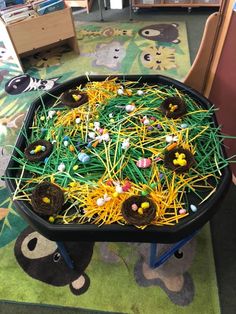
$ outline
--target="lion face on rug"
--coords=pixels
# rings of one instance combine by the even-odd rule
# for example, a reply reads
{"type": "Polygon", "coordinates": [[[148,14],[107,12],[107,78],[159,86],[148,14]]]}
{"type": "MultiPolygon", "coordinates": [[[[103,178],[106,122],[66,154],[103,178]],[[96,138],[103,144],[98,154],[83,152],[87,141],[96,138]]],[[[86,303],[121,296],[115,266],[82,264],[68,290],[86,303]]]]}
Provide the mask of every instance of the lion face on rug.
{"type": "Polygon", "coordinates": [[[145,67],[154,70],[169,70],[173,68],[176,68],[175,59],[175,49],[167,47],[161,46],[157,47],[153,46],[149,46],[143,50],[140,57],[141,61],[144,66],[145,67]]]}
{"type": "Polygon", "coordinates": [[[38,280],[54,286],[62,286],[69,285],[71,292],[76,295],[79,295],[85,292],[88,288],[90,284],[89,277],[84,272],[92,257],[94,243],[90,242],[66,242],[64,244],[74,264],[74,269],[70,269],[66,264],[57,246],[56,242],[47,239],[30,227],[27,227],[18,237],[15,243],[14,251],[17,262],[28,275],[38,280]]]}

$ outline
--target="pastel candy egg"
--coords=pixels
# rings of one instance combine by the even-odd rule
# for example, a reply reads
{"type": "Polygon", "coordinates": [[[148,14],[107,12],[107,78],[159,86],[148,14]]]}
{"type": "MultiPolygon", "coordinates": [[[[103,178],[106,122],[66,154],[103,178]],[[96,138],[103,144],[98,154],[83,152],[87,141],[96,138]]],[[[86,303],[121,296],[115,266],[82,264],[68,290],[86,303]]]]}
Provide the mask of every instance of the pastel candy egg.
{"type": "Polygon", "coordinates": [[[144,202],[141,204],[141,208],[144,209],[148,209],[150,207],[150,203],[148,202],[144,202]]]}
{"type": "Polygon", "coordinates": [[[79,161],[83,162],[81,163],[85,163],[89,162],[90,158],[90,156],[84,153],[79,153],[78,156],[79,161]]]}
{"type": "Polygon", "coordinates": [[[184,129],[188,127],[188,125],[184,123],[179,126],[183,129],[184,129]]]}
{"type": "Polygon", "coordinates": [[[89,138],[94,139],[95,139],[96,135],[95,132],[89,132],[88,134],[89,138]]]}
{"type": "Polygon", "coordinates": [[[43,128],[41,128],[41,133],[44,134],[47,132],[47,129],[43,128]]]}
{"type": "Polygon", "coordinates": [[[49,222],[52,223],[56,220],[55,219],[53,216],[50,216],[48,219],[49,222]]]}
{"type": "Polygon", "coordinates": [[[195,205],[191,204],[190,207],[190,209],[194,212],[198,211],[197,210],[197,207],[195,205]]]}
{"type": "Polygon", "coordinates": [[[137,93],[137,95],[141,96],[142,95],[145,93],[141,90],[138,90],[137,93]]]}
{"type": "Polygon", "coordinates": [[[58,171],[63,172],[65,169],[66,168],[64,163],[60,163],[58,167],[58,171]]]}
{"type": "Polygon", "coordinates": [[[69,144],[69,142],[65,140],[63,143],[66,148],[69,144]]]}
{"type": "Polygon", "coordinates": [[[123,89],[119,88],[117,91],[118,96],[119,95],[123,95],[124,93],[123,89]]]}
{"type": "Polygon", "coordinates": [[[123,188],[119,185],[117,185],[115,189],[117,193],[122,193],[123,192],[123,188]]]}
{"type": "Polygon", "coordinates": [[[80,167],[78,165],[74,165],[73,168],[74,172],[75,171],[80,167]]]}
{"type": "Polygon", "coordinates": [[[112,118],[113,117],[113,113],[110,113],[109,116],[109,118],[112,118]]]}
{"type": "Polygon", "coordinates": [[[143,208],[139,207],[138,209],[138,213],[141,215],[143,215],[143,208]]]}
{"type": "Polygon", "coordinates": [[[76,124],[78,124],[82,121],[81,120],[80,118],[76,118],[75,120],[76,124]]]}
{"type": "Polygon", "coordinates": [[[73,145],[70,145],[69,148],[70,152],[74,152],[75,150],[75,149],[73,145]]]}
{"type": "Polygon", "coordinates": [[[100,122],[96,121],[97,122],[93,122],[95,123],[91,125],[94,126],[95,131],[96,130],[99,130],[100,128],[100,122]]]}
{"type": "Polygon", "coordinates": [[[134,204],[131,205],[131,209],[134,211],[137,211],[138,209],[138,205],[134,203],[134,204]]]}
{"type": "Polygon", "coordinates": [[[119,195],[119,193],[118,192],[114,192],[112,195],[114,196],[112,197],[118,197],[119,195]]]}
{"type": "Polygon", "coordinates": [[[150,184],[150,187],[153,189],[157,187],[157,183],[154,182],[150,184]]]}
{"type": "Polygon", "coordinates": [[[134,111],[135,107],[135,105],[129,104],[130,105],[126,105],[125,108],[126,112],[130,112],[134,111]]]}
{"type": "Polygon", "coordinates": [[[171,143],[173,139],[174,138],[170,135],[167,135],[166,137],[166,141],[167,143],[171,143]]]}
{"type": "Polygon", "coordinates": [[[56,113],[56,111],[52,110],[51,109],[48,113],[48,118],[52,118],[56,113]]]}
{"type": "Polygon", "coordinates": [[[96,202],[97,205],[99,206],[103,206],[105,204],[105,200],[102,198],[98,198],[96,202]]]}
{"type": "Polygon", "coordinates": [[[144,196],[148,195],[150,193],[146,190],[142,190],[144,191],[141,191],[141,195],[144,196]]]}
{"type": "Polygon", "coordinates": [[[183,208],[179,210],[179,214],[181,214],[181,215],[186,213],[186,209],[183,209],[183,208]]]}
{"type": "Polygon", "coordinates": [[[146,118],[143,120],[143,124],[145,125],[149,125],[150,124],[150,120],[146,118]]]}
{"type": "Polygon", "coordinates": [[[152,162],[151,159],[147,158],[145,158],[138,160],[136,163],[137,167],[140,168],[146,168],[150,167],[152,162]]]}

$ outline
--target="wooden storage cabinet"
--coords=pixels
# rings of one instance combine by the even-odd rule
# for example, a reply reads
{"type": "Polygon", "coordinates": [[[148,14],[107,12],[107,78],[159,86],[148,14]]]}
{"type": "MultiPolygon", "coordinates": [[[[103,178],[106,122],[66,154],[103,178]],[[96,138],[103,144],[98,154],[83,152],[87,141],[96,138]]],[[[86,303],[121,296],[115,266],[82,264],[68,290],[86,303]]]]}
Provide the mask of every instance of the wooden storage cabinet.
{"type": "Polygon", "coordinates": [[[132,5],[132,9],[136,10],[140,8],[161,7],[186,7],[190,8],[195,7],[219,7],[221,3],[221,0],[133,0],[131,1],[132,5]]]}
{"type": "Polygon", "coordinates": [[[44,15],[7,25],[6,26],[2,20],[0,22],[0,33],[3,34],[3,42],[7,49],[12,52],[12,55],[22,71],[23,69],[20,59],[20,57],[31,54],[43,49],[67,42],[76,53],[79,52],[73,20],[73,19],[70,7],[57,11],[44,15]]]}

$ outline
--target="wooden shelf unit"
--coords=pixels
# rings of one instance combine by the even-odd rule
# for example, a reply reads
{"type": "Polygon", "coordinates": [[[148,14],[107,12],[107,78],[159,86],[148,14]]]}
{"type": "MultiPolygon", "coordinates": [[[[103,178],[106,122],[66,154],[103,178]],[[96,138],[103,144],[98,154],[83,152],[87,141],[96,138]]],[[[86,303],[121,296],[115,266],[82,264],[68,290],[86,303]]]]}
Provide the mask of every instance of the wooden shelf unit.
{"type": "Polygon", "coordinates": [[[72,13],[70,8],[65,8],[65,9],[28,19],[22,20],[22,21],[6,25],[0,17],[0,30],[1,38],[6,48],[11,54],[15,62],[23,73],[24,71],[20,58],[24,56],[33,54],[41,50],[50,48],[61,44],[68,43],[73,50],[77,53],[79,53],[79,51],[73,19],[72,13]]]}
{"type": "Polygon", "coordinates": [[[135,11],[135,9],[143,8],[162,7],[186,7],[190,8],[195,7],[220,7],[221,1],[222,0],[155,0],[151,1],[139,0],[132,0],[132,7],[135,11]]]}
{"type": "Polygon", "coordinates": [[[77,7],[86,8],[88,14],[90,12],[93,2],[93,0],[65,0],[66,5],[69,7],[77,7]]]}

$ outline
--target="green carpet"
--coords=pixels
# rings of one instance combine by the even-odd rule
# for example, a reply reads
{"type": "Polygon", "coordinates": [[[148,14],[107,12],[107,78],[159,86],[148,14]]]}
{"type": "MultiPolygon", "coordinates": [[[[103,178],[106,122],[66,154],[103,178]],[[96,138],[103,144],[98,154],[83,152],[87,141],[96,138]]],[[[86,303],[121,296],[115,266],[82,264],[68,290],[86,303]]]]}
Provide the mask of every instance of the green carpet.
{"type": "Polygon", "coordinates": [[[77,36],[80,53],[79,57],[72,53],[63,53],[63,49],[58,48],[56,55],[51,52],[38,54],[28,59],[27,66],[38,69],[47,66],[58,65],[60,66],[51,71],[50,75],[57,76],[66,71],[76,71],[76,75],[86,72],[96,74],[114,74],[118,73],[127,74],[160,74],[172,77],[181,80],[185,77],[189,70],[190,66],[190,62],[186,27],[184,22],[168,22],[162,23],[152,22],[143,22],[138,21],[130,23],[93,23],[81,22],[76,24],[77,36]]]}
{"type": "MultiPolygon", "coordinates": [[[[74,271],[69,270],[60,256],[54,243],[47,240],[31,230],[15,211],[3,181],[0,181],[0,300],[4,301],[45,305],[66,306],[90,310],[95,314],[95,310],[126,313],[197,313],[220,313],[211,241],[208,227],[204,228],[194,241],[185,246],[182,258],[173,257],[157,270],[153,271],[147,266],[148,248],[145,244],[96,243],[94,247],[82,242],[68,243],[68,249],[76,262],[76,267],[74,271]]],[[[0,50],[0,85],[1,89],[0,100],[0,176],[4,173],[11,151],[23,120],[24,114],[29,105],[41,92],[80,74],[114,74],[118,73],[129,74],[162,74],[182,80],[188,72],[190,65],[185,24],[180,22],[161,22],[166,26],[156,26],[157,22],[135,22],[125,23],[77,24],[79,45],[81,54],[77,56],[64,47],[38,54],[25,60],[27,73],[21,76],[4,47],[0,50]]],[[[165,250],[168,246],[161,246],[160,251],[165,250]]]]}
{"type": "MultiPolygon", "coordinates": [[[[28,230],[18,237],[17,241],[13,240],[0,249],[0,279],[1,283],[0,298],[2,300],[74,307],[112,312],[131,313],[207,313],[220,313],[217,289],[209,231],[208,227],[203,229],[197,237],[197,245],[195,249],[195,240],[186,245],[181,260],[174,257],[158,270],[153,272],[147,267],[143,267],[147,256],[147,245],[112,243],[96,243],[94,249],[92,258],[87,268],[83,270],[84,261],[92,251],[81,242],[73,243],[73,251],[80,250],[82,245],[84,257],[81,254],[78,276],[89,276],[90,284],[87,291],[82,291],[80,296],[73,294],[69,287],[70,281],[69,276],[72,271],[68,269],[68,274],[64,271],[63,261],[55,262],[50,251],[50,242],[48,241],[46,246],[43,250],[43,240],[38,236],[34,234],[38,240],[37,245],[33,251],[27,250],[30,246],[28,237],[32,230],[28,230]],[[52,285],[48,285],[50,281],[57,281],[52,285]],[[34,280],[31,276],[38,279],[34,280]]],[[[18,216],[12,220],[13,225],[5,227],[4,231],[1,235],[1,246],[4,234],[10,228],[21,228],[24,224],[18,216]]],[[[168,246],[161,246],[161,250],[166,248],[168,246]]],[[[9,241],[13,238],[11,234],[9,241]]]]}

